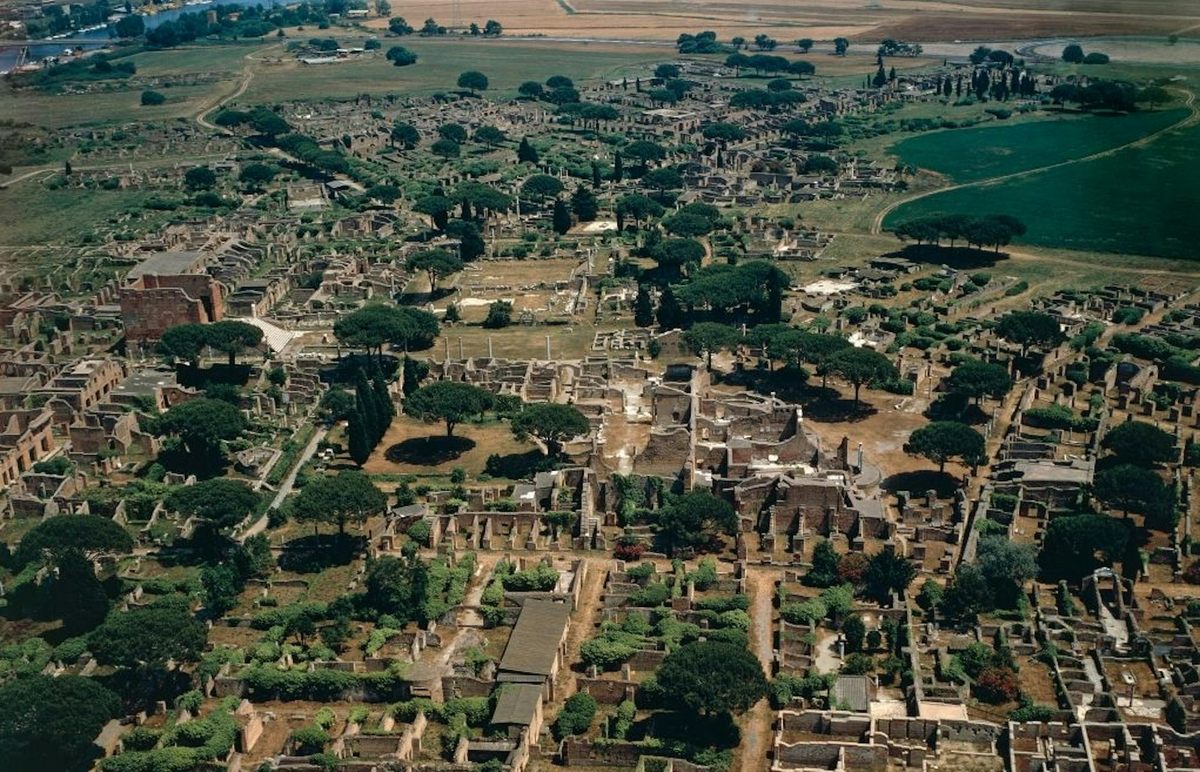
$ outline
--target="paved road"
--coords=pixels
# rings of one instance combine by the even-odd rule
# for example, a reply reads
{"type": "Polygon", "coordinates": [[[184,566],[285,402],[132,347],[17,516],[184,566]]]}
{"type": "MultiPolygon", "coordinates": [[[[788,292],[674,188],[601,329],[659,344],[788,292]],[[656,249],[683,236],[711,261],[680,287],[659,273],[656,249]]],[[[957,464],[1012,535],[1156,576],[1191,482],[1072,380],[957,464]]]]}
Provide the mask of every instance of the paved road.
{"type": "MultiPolygon", "coordinates": [[[[324,427],[320,427],[310,440],[308,444],[279,487],[273,500],[270,508],[277,508],[292,491],[298,472],[314,454],[318,444],[326,436],[328,429],[324,427]]],[[[238,537],[239,542],[243,542],[250,537],[262,532],[266,528],[268,517],[266,513],[238,537]]]]}

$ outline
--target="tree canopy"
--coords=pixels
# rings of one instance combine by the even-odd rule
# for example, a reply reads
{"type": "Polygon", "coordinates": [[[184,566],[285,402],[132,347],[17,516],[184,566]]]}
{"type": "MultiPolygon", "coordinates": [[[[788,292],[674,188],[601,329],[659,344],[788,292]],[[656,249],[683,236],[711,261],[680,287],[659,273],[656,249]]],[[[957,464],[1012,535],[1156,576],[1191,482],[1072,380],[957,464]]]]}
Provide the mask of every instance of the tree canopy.
{"type": "Polygon", "coordinates": [[[1167,485],[1157,473],[1150,469],[1130,464],[1121,464],[1102,469],[1094,475],[1093,492],[1097,499],[1107,505],[1116,507],[1125,513],[1138,512],[1146,515],[1146,526],[1166,530],[1173,529],[1177,521],[1177,498],[1173,487],[1167,485]]]}
{"type": "Polygon", "coordinates": [[[401,347],[406,351],[419,350],[430,347],[439,332],[436,317],[426,311],[409,307],[400,307],[381,304],[367,305],[336,320],[333,329],[335,335],[342,344],[355,348],[378,351],[381,356],[385,343],[401,347]]]}
{"type": "Polygon", "coordinates": [[[263,338],[263,331],[258,327],[245,322],[234,320],[222,320],[206,326],[208,344],[213,348],[227,355],[229,365],[235,365],[237,355],[246,349],[258,346],[263,338]]]}
{"type": "Polygon", "coordinates": [[[93,678],[67,674],[61,676],[33,675],[16,678],[0,686],[0,751],[5,768],[13,772],[43,772],[47,770],[72,770],[86,767],[100,752],[94,741],[106,723],[119,715],[121,707],[120,697],[93,678]]]}
{"type": "Polygon", "coordinates": [[[890,545],[869,558],[863,577],[866,595],[882,604],[888,601],[892,593],[902,594],[917,575],[917,568],[911,561],[897,554],[890,545]]]}
{"type": "Polygon", "coordinates": [[[461,73],[457,80],[458,87],[467,89],[473,93],[487,90],[489,86],[489,79],[481,72],[472,70],[461,73]]]}
{"type": "Polygon", "coordinates": [[[575,406],[556,403],[536,403],[525,406],[511,421],[511,427],[515,436],[520,439],[530,436],[536,437],[544,443],[549,454],[553,456],[558,454],[564,441],[589,432],[590,425],[586,418],[575,406]]]}
{"type": "Polygon", "coordinates": [[[437,381],[420,388],[407,397],[404,404],[404,411],[408,414],[425,421],[441,420],[445,422],[448,436],[452,436],[455,425],[472,416],[481,414],[493,405],[493,397],[490,392],[470,384],[456,381],[437,381]]]}
{"type": "Polygon", "coordinates": [[[863,384],[878,380],[886,380],[896,377],[896,369],[885,355],[868,348],[848,347],[834,353],[827,359],[829,369],[853,385],[854,389],[854,408],[858,409],[860,402],[860,389],[863,384]]]}
{"type": "Polygon", "coordinates": [[[736,346],[740,338],[736,329],[728,325],[712,322],[699,322],[683,333],[682,340],[691,352],[697,356],[706,355],[708,370],[712,369],[714,353],[736,346]]]}
{"type": "Polygon", "coordinates": [[[1172,434],[1149,423],[1131,420],[1115,426],[1106,433],[1101,443],[1102,447],[1112,453],[1120,462],[1147,467],[1174,460],[1177,454],[1176,447],[1176,438],[1172,434]]]}
{"type": "Polygon", "coordinates": [[[407,269],[413,271],[424,271],[428,278],[431,292],[436,291],[439,278],[449,276],[462,270],[464,264],[462,260],[457,256],[444,249],[436,248],[415,253],[408,258],[406,262],[407,269]]]}
{"type": "Polygon", "coordinates": [[[234,526],[255,510],[260,501],[260,495],[241,480],[226,478],[214,478],[198,482],[193,485],[175,488],[167,497],[166,504],[169,508],[179,512],[186,517],[194,517],[204,520],[221,529],[234,526]]]}
{"type": "Polygon", "coordinates": [[[992,597],[996,605],[1005,608],[1016,608],[1024,585],[1037,575],[1037,558],[1036,549],[1033,545],[1014,542],[1003,536],[992,535],[980,537],[976,553],[976,565],[987,583],[992,597]]]}
{"type": "Polygon", "coordinates": [[[954,421],[934,421],[912,432],[904,448],[907,453],[923,456],[939,465],[939,471],[944,471],[946,461],[956,457],[968,464],[972,464],[983,458],[985,451],[985,438],[977,431],[968,425],[954,421]]]}
{"type": "Polygon", "coordinates": [[[335,476],[323,476],[309,481],[291,503],[292,514],[298,520],[310,522],[321,522],[338,525],[339,533],[344,533],[346,524],[350,522],[362,523],[371,516],[383,512],[387,503],[387,498],[374,484],[368,476],[357,470],[344,470],[335,476]]]}
{"type": "Polygon", "coordinates": [[[124,667],[161,666],[169,660],[182,661],[197,661],[204,648],[207,638],[207,631],[204,625],[193,617],[183,606],[160,603],[155,605],[113,614],[91,634],[89,648],[100,663],[124,667]]]}
{"type": "Polygon", "coordinates": [[[1048,313],[1033,311],[1013,311],[1001,318],[996,327],[997,334],[1009,341],[1021,346],[1023,353],[1031,346],[1055,346],[1062,342],[1065,338],[1056,319],[1048,313]]]}
{"type": "Polygon", "coordinates": [[[1044,578],[1051,580],[1059,579],[1076,580],[1102,566],[1110,565],[1124,556],[1129,540],[1132,536],[1128,521],[1123,521],[1099,514],[1087,513],[1078,515],[1062,516],[1049,520],[1038,561],[1044,578]]]}
{"type": "Polygon", "coordinates": [[[23,566],[47,553],[53,556],[73,548],[89,555],[107,553],[128,553],[133,549],[134,543],[127,530],[111,519],[98,515],[56,515],[41,521],[23,536],[15,552],[15,564],[23,566]]]}
{"type": "Polygon", "coordinates": [[[57,572],[51,580],[48,595],[50,612],[63,620],[63,631],[70,635],[78,635],[87,632],[103,621],[108,612],[110,604],[103,586],[94,573],[92,561],[77,549],[69,549],[57,554],[55,561],[57,572]]]}
{"type": "Polygon", "coordinates": [[[237,438],[246,427],[245,418],[236,407],[222,400],[200,397],[172,406],[157,420],[160,433],[178,436],[189,451],[199,456],[212,459],[220,456],[220,441],[237,438]]]}
{"type": "Polygon", "coordinates": [[[704,491],[692,491],[673,498],[658,514],[659,536],[670,551],[688,548],[703,548],[709,546],[720,533],[732,534],[736,531],[738,522],[736,512],[728,502],[704,491]]]}
{"type": "Polygon", "coordinates": [[[539,202],[558,196],[563,190],[563,184],[555,177],[545,174],[535,174],[526,179],[522,184],[520,189],[522,197],[539,202]]]}
{"type": "Polygon", "coordinates": [[[984,397],[1001,398],[1011,390],[1013,382],[1006,368],[1001,365],[974,360],[968,360],[954,368],[947,380],[947,385],[950,391],[978,401],[984,397]]]}
{"type": "Polygon", "coordinates": [[[701,715],[711,715],[726,712],[740,714],[752,707],[766,695],[768,686],[762,664],[752,652],[737,644],[714,641],[702,641],[683,645],[669,654],[655,673],[659,688],[690,710],[701,715]]]}

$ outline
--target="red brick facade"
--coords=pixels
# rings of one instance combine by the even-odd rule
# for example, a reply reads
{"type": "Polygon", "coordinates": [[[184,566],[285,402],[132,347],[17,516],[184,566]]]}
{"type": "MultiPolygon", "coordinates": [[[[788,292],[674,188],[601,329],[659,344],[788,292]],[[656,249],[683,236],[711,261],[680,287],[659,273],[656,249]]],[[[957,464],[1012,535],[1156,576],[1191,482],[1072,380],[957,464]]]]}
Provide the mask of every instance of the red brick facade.
{"type": "Polygon", "coordinates": [[[166,329],[180,324],[216,322],[224,317],[223,287],[216,280],[206,274],[189,274],[168,276],[142,275],[120,290],[120,302],[127,340],[131,342],[157,341],[166,329]]]}

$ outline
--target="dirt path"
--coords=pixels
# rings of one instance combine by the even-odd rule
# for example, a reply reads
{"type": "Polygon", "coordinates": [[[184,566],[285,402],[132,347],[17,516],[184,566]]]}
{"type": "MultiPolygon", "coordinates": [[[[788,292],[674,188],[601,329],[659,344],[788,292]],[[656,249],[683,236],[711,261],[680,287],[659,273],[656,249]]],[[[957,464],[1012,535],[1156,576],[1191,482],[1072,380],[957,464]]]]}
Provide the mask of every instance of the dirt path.
{"type": "Polygon", "coordinates": [[[194,118],[199,125],[207,129],[224,132],[224,129],[213,124],[206,119],[209,114],[242,95],[250,85],[254,77],[254,64],[257,60],[256,55],[278,47],[278,43],[249,52],[243,57],[246,62],[242,70],[242,78],[235,91],[223,96],[218,96],[199,111],[194,118]]]}
{"type": "MultiPolygon", "coordinates": [[[[592,636],[600,609],[600,600],[611,560],[609,557],[584,557],[588,572],[579,598],[578,609],[572,614],[572,620],[567,639],[567,653],[555,681],[555,694],[559,703],[574,692],[575,673],[568,665],[578,661],[580,648],[583,642],[592,636]]],[[[547,718],[553,715],[548,709],[547,718]]]]}
{"type": "Polygon", "coordinates": [[[893,211],[903,205],[937,194],[968,188],[984,186],[1034,175],[1053,169],[1090,161],[1113,155],[1121,151],[1150,144],[1165,134],[1200,122],[1200,109],[1196,108],[1194,92],[1184,89],[1179,89],[1185,94],[1184,105],[1189,109],[1189,114],[1175,123],[1127,143],[1082,157],[1067,160],[1048,165],[992,177],[919,192],[889,204],[876,214],[869,233],[876,235],[881,234],[884,218],[893,211]]]}
{"type": "MultiPolygon", "coordinates": [[[[750,603],[751,624],[749,634],[751,649],[759,659],[767,677],[771,678],[771,665],[773,658],[773,602],[775,573],[762,569],[748,567],[746,588],[750,603]]],[[[735,766],[746,772],[767,768],[767,756],[771,743],[773,712],[768,700],[762,699],[741,719],[742,738],[736,753],[741,759],[735,766]]]]}

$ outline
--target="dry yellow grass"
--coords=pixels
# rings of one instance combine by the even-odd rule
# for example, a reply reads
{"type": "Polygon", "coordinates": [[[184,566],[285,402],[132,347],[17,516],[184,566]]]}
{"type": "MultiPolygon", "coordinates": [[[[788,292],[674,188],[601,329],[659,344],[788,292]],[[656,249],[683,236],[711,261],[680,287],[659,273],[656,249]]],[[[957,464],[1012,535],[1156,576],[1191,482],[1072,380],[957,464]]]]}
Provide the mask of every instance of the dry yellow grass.
{"type": "MultiPolygon", "coordinates": [[[[872,41],[889,36],[926,41],[968,39],[1002,39],[1015,36],[1126,34],[1162,34],[1200,27],[1200,11],[1192,0],[1145,0],[1133,6],[1123,0],[1062,0],[1049,9],[1042,0],[892,0],[885,5],[852,0],[567,0],[467,0],[461,4],[459,23],[463,25],[497,19],[509,34],[577,38],[599,38],[671,41],[682,31],[715,30],[723,39],[767,33],[783,42],[806,36],[824,42],[839,36],[872,41]]],[[[418,26],[431,14],[443,25],[454,24],[450,9],[408,0],[392,2],[393,13],[418,26]]],[[[384,20],[374,20],[372,26],[386,26],[384,20]]]]}

